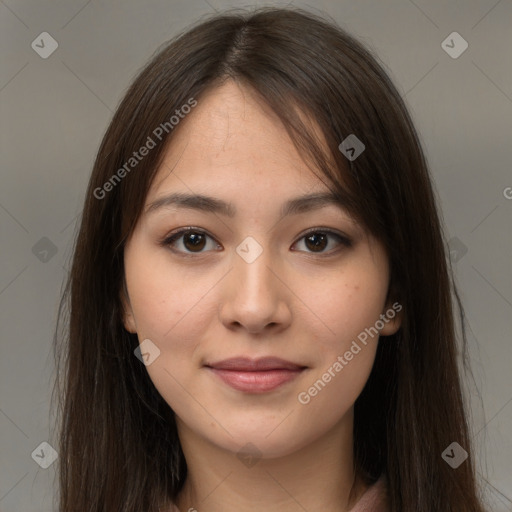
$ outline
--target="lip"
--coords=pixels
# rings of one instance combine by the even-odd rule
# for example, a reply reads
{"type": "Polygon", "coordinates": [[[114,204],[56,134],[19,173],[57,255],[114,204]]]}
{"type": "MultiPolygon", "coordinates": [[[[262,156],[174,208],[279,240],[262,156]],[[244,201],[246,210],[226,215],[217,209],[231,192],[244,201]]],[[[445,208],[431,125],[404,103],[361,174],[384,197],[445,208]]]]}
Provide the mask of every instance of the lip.
{"type": "Polygon", "coordinates": [[[236,357],[221,361],[207,364],[204,366],[234,389],[250,393],[263,393],[271,391],[298,377],[306,367],[275,357],[268,357],[257,359],[251,359],[243,357],[236,357]]]}
{"type": "Polygon", "coordinates": [[[268,370],[299,370],[306,367],[277,357],[264,357],[256,359],[253,359],[245,357],[235,357],[220,361],[205,364],[205,366],[220,370],[231,370],[252,372],[268,370]]]}

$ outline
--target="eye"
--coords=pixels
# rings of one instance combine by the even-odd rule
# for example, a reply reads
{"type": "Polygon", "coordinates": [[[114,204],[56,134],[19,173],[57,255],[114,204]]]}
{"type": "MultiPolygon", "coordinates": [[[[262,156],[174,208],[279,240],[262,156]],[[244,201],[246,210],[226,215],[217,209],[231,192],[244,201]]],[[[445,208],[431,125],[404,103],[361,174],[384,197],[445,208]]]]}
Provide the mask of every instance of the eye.
{"type": "Polygon", "coordinates": [[[207,244],[206,239],[214,240],[203,231],[189,226],[188,228],[182,229],[165,238],[161,243],[164,246],[171,246],[171,250],[182,253],[185,252],[196,253],[200,254],[207,244]],[[176,245],[180,245],[186,249],[185,251],[181,249],[176,249],[176,245]],[[182,239],[181,244],[175,243],[181,239],[182,239]]]}
{"type": "MultiPolygon", "coordinates": [[[[180,230],[172,234],[160,242],[162,246],[170,247],[174,252],[194,254],[201,254],[207,245],[207,240],[212,240],[214,239],[202,230],[191,227],[180,230]],[[181,245],[185,250],[175,247],[181,245]]],[[[333,238],[337,240],[338,244],[347,247],[352,247],[352,241],[345,236],[328,229],[318,228],[313,228],[298,240],[303,241],[307,249],[314,253],[325,253],[324,249],[329,245],[329,239],[333,238]]],[[[221,247],[217,243],[216,247],[221,247]]],[[[332,250],[328,252],[338,252],[332,250]]]]}
{"type": "Polygon", "coordinates": [[[352,241],[347,237],[331,230],[320,228],[315,228],[310,230],[302,237],[298,240],[300,241],[304,240],[304,245],[313,253],[321,253],[322,255],[326,252],[332,253],[333,252],[337,252],[336,250],[324,251],[324,250],[329,244],[329,239],[335,238],[338,242],[338,246],[340,244],[346,247],[352,247],[352,241]]]}

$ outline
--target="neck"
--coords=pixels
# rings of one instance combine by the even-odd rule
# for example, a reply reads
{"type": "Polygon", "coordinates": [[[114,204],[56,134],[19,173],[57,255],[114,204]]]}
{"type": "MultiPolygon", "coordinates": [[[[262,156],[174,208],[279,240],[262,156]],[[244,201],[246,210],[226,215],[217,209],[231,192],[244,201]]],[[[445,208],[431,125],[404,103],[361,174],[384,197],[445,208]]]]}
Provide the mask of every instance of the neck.
{"type": "Polygon", "coordinates": [[[177,418],[178,430],[182,447],[187,463],[188,474],[185,484],[176,501],[181,512],[193,511],[204,512],[233,512],[243,510],[258,512],[296,512],[300,510],[327,510],[345,512],[351,509],[367,488],[357,479],[353,469],[353,409],[337,425],[313,442],[279,458],[257,458],[251,461],[242,462],[236,453],[226,450],[197,435],[189,429],[177,418]]]}

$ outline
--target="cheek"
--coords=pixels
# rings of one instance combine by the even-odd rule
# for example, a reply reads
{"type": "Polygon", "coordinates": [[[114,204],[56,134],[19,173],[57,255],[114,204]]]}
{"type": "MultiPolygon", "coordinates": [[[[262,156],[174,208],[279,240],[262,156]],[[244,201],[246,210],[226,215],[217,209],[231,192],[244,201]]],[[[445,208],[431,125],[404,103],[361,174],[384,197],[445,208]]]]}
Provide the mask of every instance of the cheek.
{"type": "Polygon", "coordinates": [[[306,330],[313,330],[319,351],[332,354],[342,353],[350,347],[351,341],[356,338],[367,329],[374,326],[383,311],[387,290],[387,274],[371,261],[361,258],[360,262],[354,264],[316,286],[312,280],[307,285],[297,290],[297,296],[308,298],[304,302],[307,307],[303,311],[304,316],[302,321],[306,330]],[[305,321],[306,316],[309,320],[305,321]]]}
{"type": "Polygon", "coordinates": [[[159,355],[146,369],[151,380],[161,395],[174,411],[184,412],[191,406],[190,395],[184,391],[188,386],[190,374],[196,371],[195,365],[198,359],[195,353],[208,330],[211,320],[215,315],[206,293],[217,282],[210,277],[194,275],[190,272],[174,270],[165,257],[147,254],[146,257],[126,261],[126,278],[131,304],[137,327],[139,343],[148,338],[158,347],[159,355]],[[140,264],[143,259],[145,264],[140,264]]]}
{"type": "Polygon", "coordinates": [[[380,317],[387,293],[387,276],[385,269],[374,264],[371,259],[361,258],[358,263],[324,285],[322,291],[318,288],[310,297],[311,308],[307,311],[309,320],[303,320],[305,329],[309,331],[309,337],[315,341],[314,364],[306,383],[297,397],[297,402],[309,412],[304,421],[315,423],[321,418],[321,422],[329,426],[351,407],[361,392],[371,372],[379,339],[375,324],[380,317]]]}
{"type": "Polygon", "coordinates": [[[361,346],[358,353],[349,361],[344,357],[345,352],[326,358],[329,362],[322,368],[315,371],[299,391],[296,397],[296,408],[298,412],[297,416],[300,420],[300,428],[304,433],[312,438],[316,437],[319,432],[328,432],[338,424],[341,418],[347,417],[351,412],[355,402],[361,393],[370,375],[375,355],[376,343],[365,347],[361,346]],[[338,361],[338,355],[343,359],[338,361]]]}
{"type": "Polygon", "coordinates": [[[185,345],[203,331],[208,317],[208,301],[204,291],[214,287],[215,281],[211,275],[200,275],[196,270],[170,265],[170,259],[165,251],[142,251],[136,256],[126,258],[126,279],[132,308],[136,321],[140,338],[148,338],[164,348],[176,344],[176,350],[185,345]]]}

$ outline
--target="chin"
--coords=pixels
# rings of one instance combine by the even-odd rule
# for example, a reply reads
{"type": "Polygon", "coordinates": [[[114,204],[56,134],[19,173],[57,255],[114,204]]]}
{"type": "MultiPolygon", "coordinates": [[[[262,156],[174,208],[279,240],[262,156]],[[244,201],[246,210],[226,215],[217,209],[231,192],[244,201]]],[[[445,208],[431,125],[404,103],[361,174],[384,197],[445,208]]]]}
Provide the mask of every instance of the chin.
{"type": "Polygon", "coordinates": [[[303,439],[300,433],[291,431],[284,429],[278,432],[279,427],[273,432],[274,426],[270,428],[267,423],[264,428],[259,429],[257,425],[249,429],[235,428],[228,429],[232,437],[227,434],[221,439],[210,439],[211,442],[225,449],[234,453],[238,456],[251,455],[257,458],[270,459],[282,457],[286,456],[298,450],[305,445],[307,441],[303,439]]]}

